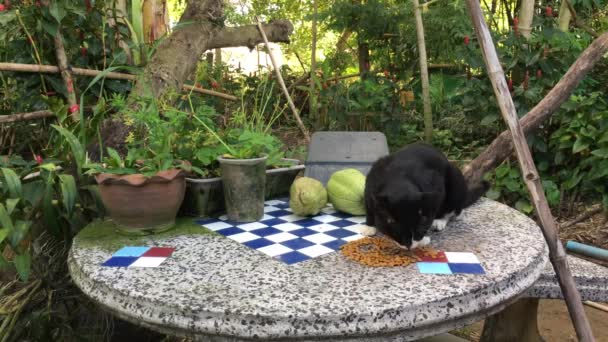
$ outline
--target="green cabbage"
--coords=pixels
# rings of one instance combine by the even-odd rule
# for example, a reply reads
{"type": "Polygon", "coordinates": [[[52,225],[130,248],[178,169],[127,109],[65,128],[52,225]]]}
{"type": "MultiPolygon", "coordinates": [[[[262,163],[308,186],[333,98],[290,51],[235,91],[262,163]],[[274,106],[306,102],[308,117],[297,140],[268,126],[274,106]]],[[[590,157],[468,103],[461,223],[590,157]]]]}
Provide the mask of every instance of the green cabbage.
{"type": "Polygon", "coordinates": [[[322,183],[315,179],[307,177],[300,177],[293,182],[290,189],[290,199],[289,204],[294,214],[301,216],[317,215],[321,209],[327,205],[327,192],[322,183]]]}
{"type": "Polygon", "coordinates": [[[364,194],[366,177],[358,170],[350,168],[351,169],[343,169],[332,174],[327,184],[327,189],[329,200],[337,210],[345,212],[354,215],[365,215],[364,194]]]}

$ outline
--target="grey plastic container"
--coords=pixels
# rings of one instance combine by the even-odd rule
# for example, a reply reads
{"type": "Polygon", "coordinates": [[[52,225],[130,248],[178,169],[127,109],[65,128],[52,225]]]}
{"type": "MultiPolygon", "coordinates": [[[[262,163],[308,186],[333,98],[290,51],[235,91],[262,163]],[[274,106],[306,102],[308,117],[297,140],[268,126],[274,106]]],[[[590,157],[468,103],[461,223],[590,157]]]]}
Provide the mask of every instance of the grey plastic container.
{"type": "Polygon", "coordinates": [[[388,146],[385,135],[380,132],[339,132],[330,131],[326,132],[317,132],[312,135],[306,162],[305,176],[316,179],[326,185],[330,177],[335,172],[347,168],[353,168],[357,169],[366,175],[375,161],[381,157],[389,154],[388,146]]]}
{"type": "MultiPolygon", "coordinates": [[[[206,179],[186,178],[186,194],[182,206],[179,214],[198,217],[207,217],[216,214],[225,210],[225,206],[222,179],[220,177],[206,179]]],[[[299,160],[286,158],[285,161],[293,164],[293,166],[266,170],[266,177],[265,198],[268,199],[289,196],[289,189],[296,176],[305,169],[305,165],[301,164],[299,160]]]]}

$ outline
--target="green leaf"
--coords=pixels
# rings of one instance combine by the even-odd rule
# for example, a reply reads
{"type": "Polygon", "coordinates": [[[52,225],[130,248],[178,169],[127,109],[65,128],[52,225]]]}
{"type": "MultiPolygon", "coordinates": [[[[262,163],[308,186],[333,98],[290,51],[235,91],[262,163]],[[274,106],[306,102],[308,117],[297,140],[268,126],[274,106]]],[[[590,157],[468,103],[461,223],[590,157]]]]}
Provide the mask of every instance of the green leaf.
{"type": "Polygon", "coordinates": [[[57,22],[48,21],[46,20],[42,20],[42,26],[47,33],[53,37],[55,37],[57,34],[58,30],[58,26],[57,22]]]}
{"type": "Polygon", "coordinates": [[[35,181],[28,182],[23,185],[23,198],[29,205],[33,206],[37,206],[41,199],[44,193],[45,185],[42,180],[37,180],[35,181]]]}
{"type": "Polygon", "coordinates": [[[14,228],[12,220],[9,214],[3,204],[0,203],[0,228],[9,229],[7,230],[12,231],[14,228]]]}
{"type": "Polygon", "coordinates": [[[484,126],[489,126],[497,120],[498,116],[499,115],[494,114],[490,114],[483,117],[480,123],[484,126]]]}
{"type": "Polygon", "coordinates": [[[9,233],[9,229],[7,228],[0,228],[0,244],[5,240],[9,233]]]}
{"type": "Polygon", "coordinates": [[[122,160],[119,154],[115,149],[108,147],[107,150],[109,157],[110,157],[114,167],[124,167],[122,160]]]}
{"type": "Polygon", "coordinates": [[[66,12],[61,1],[52,1],[49,7],[49,11],[50,13],[57,22],[57,23],[61,23],[62,19],[66,16],[66,12]]]}
{"type": "Polygon", "coordinates": [[[22,189],[21,182],[19,178],[15,172],[11,169],[7,168],[1,168],[2,172],[8,188],[11,198],[18,198],[22,197],[22,189]]]}
{"type": "Polygon", "coordinates": [[[7,199],[6,202],[7,205],[6,208],[9,215],[12,214],[13,211],[20,200],[19,198],[14,198],[10,199],[7,199]]]}
{"type": "Polygon", "coordinates": [[[63,204],[66,210],[68,217],[72,216],[73,209],[76,202],[77,192],[76,184],[73,176],[65,174],[61,174],[63,175],[59,175],[61,191],[62,191],[63,204]]]}
{"type": "Polygon", "coordinates": [[[573,148],[573,153],[578,153],[588,148],[589,147],[589,143],[584,140],[585,139],[579,137],[575,142],[573,148]]]}
{"type": "Polygon", "coordinates": [[[607,158],[608,156],[608,148],[600,148],[602,149],[597,149],[592,151],[591,154],[598,157],[603,158],[607,158]]]}
{"type": "Polygon", "coordinates": [[[493,200],[497,200],[499,199],[501,194],[499,190],[492,188],[486,192],[485,196],[493,200]]]}
{"type": "Polygon", "coordinates": [[[531,213],[533,210],[533,208],[529,201],[525,200],[518,200],[515,204],[515,208],[520,211],[527,214],[531,213]]]}
{"type": "Polygon", "coordinates": [[[14,264],[18,274],[22,281],[27,281],[29,277],[30,273],[31,263],[31,257],[29,253],[24,253],[16,256],[14,260],[14,264]]]}
{"type": "Polygon", "coordinates": [[[64,128],[56,125],[50,125],[55,129],[66,139],[71,148],[75,161],[78,171],[79,176],[82,172],[82,168],[86,161],[86,157],[85,150],[80,142],[71,132],[64,128]]]}
{"type": "Polygon", "coordinates": [[[501,166],[496,169],[496,175],[498,178],[502,178],[506,176],[509,172],[510,170],[509,166],[505,164],[501,166]]]}
{"type": "Polygon", "coordinates": [[[9,234],[9,239],[12,247],[17,248],[21,242],[26,236],[32,224],[32,221],[25,221],[19,220],[15,222],[14,228],[9,234]]]}

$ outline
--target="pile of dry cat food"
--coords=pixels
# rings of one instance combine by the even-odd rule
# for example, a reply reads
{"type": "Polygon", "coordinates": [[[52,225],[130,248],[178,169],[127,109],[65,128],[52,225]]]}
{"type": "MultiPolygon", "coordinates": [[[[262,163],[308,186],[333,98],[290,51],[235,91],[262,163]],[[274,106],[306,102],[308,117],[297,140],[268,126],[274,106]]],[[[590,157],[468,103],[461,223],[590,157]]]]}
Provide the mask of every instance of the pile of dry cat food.
{"type": "Polygon", "coordinates": [[[341,253],[348,258],[364,265],[376,267],[406,266],[421,260],[417,255],[433,257],[439,252],[429,248],[416,249],[416,254],[412,251],[401,248],[395,244],[392,240],[384,237],[366,237],[361,239],[349,242],[341,247],[341,253]]]}

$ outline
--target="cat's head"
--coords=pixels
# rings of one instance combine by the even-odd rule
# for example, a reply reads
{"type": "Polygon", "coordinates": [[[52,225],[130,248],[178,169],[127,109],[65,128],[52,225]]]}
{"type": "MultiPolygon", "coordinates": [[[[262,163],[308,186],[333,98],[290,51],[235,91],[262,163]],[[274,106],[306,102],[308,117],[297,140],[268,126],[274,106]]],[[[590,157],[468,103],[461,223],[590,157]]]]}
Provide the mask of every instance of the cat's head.
{"type": "Polygon", "coordinates": [[[384,212],[386,227],[382,232],[403,246],[410,248],[415,241],[419,241],[423,239],[430,229],[438,209],[440,202],[440,195],[433,192],[421,192],[414,188],[396,190],[393,188],[384,191],[377,195],[377,200],[384,212]]]}

